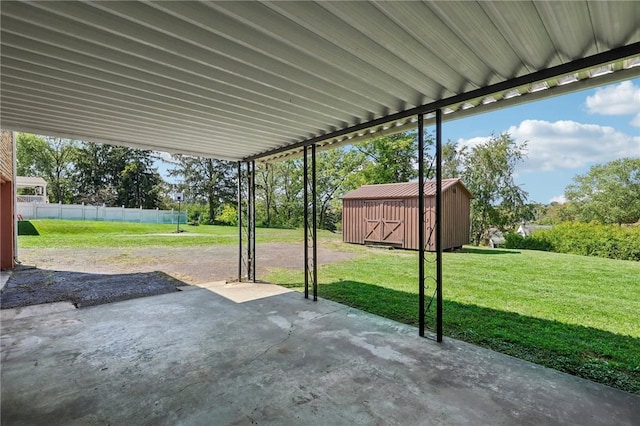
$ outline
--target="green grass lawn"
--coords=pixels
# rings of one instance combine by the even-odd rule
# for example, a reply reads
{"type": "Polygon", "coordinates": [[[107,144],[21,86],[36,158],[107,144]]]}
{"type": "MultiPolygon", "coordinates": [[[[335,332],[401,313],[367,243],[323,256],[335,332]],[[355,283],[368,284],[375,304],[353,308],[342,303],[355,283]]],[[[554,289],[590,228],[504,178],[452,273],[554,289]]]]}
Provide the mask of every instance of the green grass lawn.
{"type": "MultiPolygon", "coordinates": [[[[444,331],[446,335],[631,392],[640,394],[640,263],[581,256],[522,250],[498,250],[467,248],[463,252],[445,253],[443,261],[444,331]]],[[[417,254],[413,252],[364,250],[361,257],[334,264],[323,265],[319,272],[319,296],[408,324],[418,326],[417,254]]],[[[266,280],[302,290],[304,276],[298,271],[274,270],[266,280]]],[[[435,330],[434,305],[426,321],[430,329],[435,330]]],[[[430,281],[426,293],[430,298],[435,287],[430,281]]]]}
{"type": "MultiPolygon", "coordinates": [[[[160,246],[171,247],[179,247],[217,244],[238,244],[238,227],[205,225],[197,226],[181,225],[180,229],[186,232],[176,234],[176,225],[164,224],[145,224],[124,222],[83,221],[61,220],[42,220],[22,221],[20,234],[27,233],[31,235],[19,235],[18,240],[19,246],[25,248],[41,247],[56,248],[122,247],[160,246]]],[[[256,228],[256,239],[257,243],[278,242],[301,242],[304,238],[302,229],[278,229],[256,228]]],[[[318,236],[324,241],[340,239],[339,235],[324,231],[319,231],[318,236]]]]}

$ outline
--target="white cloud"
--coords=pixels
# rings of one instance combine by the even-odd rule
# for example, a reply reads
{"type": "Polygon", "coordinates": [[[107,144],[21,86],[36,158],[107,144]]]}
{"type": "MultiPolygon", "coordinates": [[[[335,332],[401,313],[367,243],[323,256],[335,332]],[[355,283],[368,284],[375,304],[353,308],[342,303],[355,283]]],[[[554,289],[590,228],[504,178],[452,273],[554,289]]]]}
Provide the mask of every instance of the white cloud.
{"type": "Polygon", "coordinates": [[[550,198],[549,203],[557,202],[556,203],[562,204],[566,203],[567,200],[564,194],[556,196],[550,198]]]}
{"type": "MultiPolygon", "coordinates": [[[[640,157],[640,136],[631,136],[618,131],[611,127],[580,123],[573,121],[562,121],[552,122],[537,120],[524,120],[519,125],[510,127],[507,131],[517,142],[527,142],[527,158],[517,168],[519,172],[544,172],[580,168],[597,163],[603,163],[624,157],[640,157]]],[[[463,145],[474,146],[485,141],[489,138],[473,138],[473,139],[457,141],[463,145]]]]}
{"type": "Polygon", "coordinates": [[[469,139],[459,139],[457,142],[459,146],[467,146],[469,149],[476,146],[484,144],[490,140],[489,136],[485,137],[477,137],[469,139]]]}
{"type": "Polygon", "coordinates": [[[154,151],[154,153],[157,157],[160,160],[168,163],[175,164],[177,160],[173,159],[173,158],[171,153],[169,153],[161,151],[154,151]]]}
{"type": "Polygon", "coordinates": [[[630,124],[640,128],[640,87],[635,85],[630,81],[625,81],[617,85],[611,85],[597,89],[593,96],[588,96],[586,100],[587,111],[591,114],[595,114],[613,116],[623,116],[630,115],[634,116],[630,124]]]}

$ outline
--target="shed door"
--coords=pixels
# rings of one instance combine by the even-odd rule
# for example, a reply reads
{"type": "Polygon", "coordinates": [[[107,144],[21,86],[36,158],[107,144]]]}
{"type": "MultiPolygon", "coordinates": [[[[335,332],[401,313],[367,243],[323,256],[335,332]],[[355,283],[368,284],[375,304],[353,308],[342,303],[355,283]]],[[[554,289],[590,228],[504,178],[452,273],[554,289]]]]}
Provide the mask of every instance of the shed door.
{"type": "Polygon", "coordinates": [[[366,228],[365,235],[365,242],[372,242],[399,245],[403,246],[404,240],[404,201],[372,201],[370,202],[365,202],[365,224],[366,228]]]}
{"type": "Polygon", "coordinates": [[[373,201],[364,201],[365,211],[365,233],[364,242],[381,242],[382,238],[381,202],[373,201]]]}

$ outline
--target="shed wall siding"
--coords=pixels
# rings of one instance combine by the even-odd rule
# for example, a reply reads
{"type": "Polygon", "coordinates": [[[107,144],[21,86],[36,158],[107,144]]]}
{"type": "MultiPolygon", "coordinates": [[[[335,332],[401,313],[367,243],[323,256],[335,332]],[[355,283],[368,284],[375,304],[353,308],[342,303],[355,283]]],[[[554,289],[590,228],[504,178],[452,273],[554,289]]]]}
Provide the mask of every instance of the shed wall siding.
{"type": "Polygon", "coordinates": [[[443,193],[443,248],[448,249],[458,247],[468,243],[470,238],[470,200],[463,192],[455,187],[453,187],[443,193]]]}

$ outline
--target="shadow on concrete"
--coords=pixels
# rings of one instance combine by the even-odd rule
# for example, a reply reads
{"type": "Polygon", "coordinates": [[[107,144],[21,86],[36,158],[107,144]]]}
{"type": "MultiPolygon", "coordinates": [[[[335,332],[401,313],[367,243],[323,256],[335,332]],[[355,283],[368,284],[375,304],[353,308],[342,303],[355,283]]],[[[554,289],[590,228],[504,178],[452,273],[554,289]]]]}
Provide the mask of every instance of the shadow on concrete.
{"type": "MultiPolygon", "coordinates": [[[[460,303],[445,299],[443,304],[444,328],[445,335],[564,372],[640,395],[640,344],[640,339],[583,326],[567,324],[469,304],[460,303]]],[[[352,281],[340,281],[319,286],[319,296],[349,306],[412,326],[418,327],[418,294],[399,291],[367,283],[352,281]]],[[[426,319],[427,328],[435,331],[435,301],[426,319]]],[[[290,287],[302,287],[301,282],[290,287]]],[[[432,295],[428,290],[427,297],[432,295]]]]}
{"type": "Polygon", "coordinates": [[[5,287],[0,293],[0,309],[8,309],[57,302],[70,302],[77,308],[104,304],[136,298],[163,294],[178,291],[177,287],[188,285],[162,272],[156,272],[120,274],[98,274],[49,270],[23,266],[14,270],[5,287]]]}

